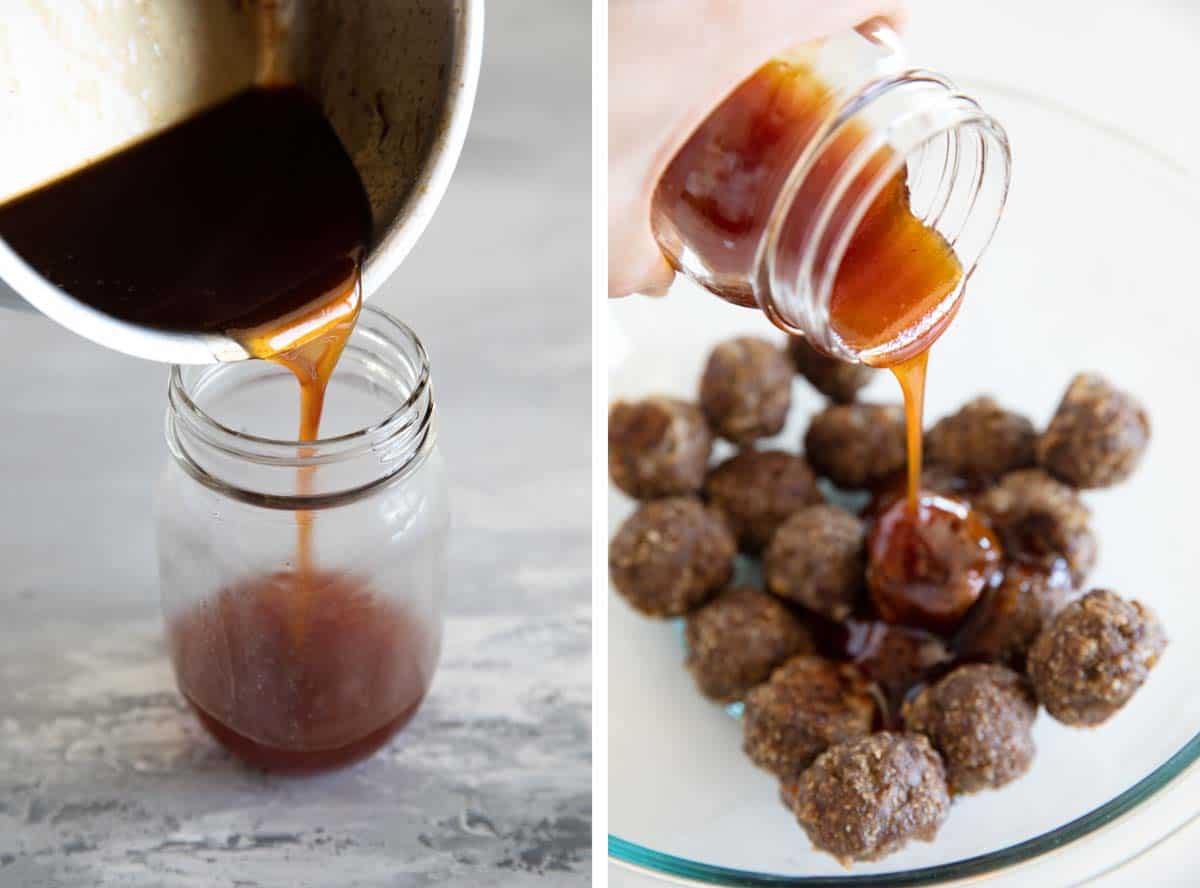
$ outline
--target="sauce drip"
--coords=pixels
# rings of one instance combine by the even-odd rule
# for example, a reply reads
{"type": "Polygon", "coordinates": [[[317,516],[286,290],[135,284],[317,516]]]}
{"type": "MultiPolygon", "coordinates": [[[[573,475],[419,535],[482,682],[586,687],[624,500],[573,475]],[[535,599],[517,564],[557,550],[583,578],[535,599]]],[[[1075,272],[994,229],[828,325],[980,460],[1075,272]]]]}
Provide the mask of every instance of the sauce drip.
{"type": "MultiPolygon", "coordinates": [[[[361,304],[360,266],[373,229],[370,205],[357,171],[319,107],[295,87],[252,88],[151,138],[0,206],[0,235],[41,275],[102,313],[140,325],[168,331],[223,333],[240,343],[248,354],[286,367],[300,383],[298,441],[317,441],[328,382],[357,320],[361,304]]],[[[297,511],[294,564],[287,570],[244,578],[213,591],[211,600],[173,619],[169,631],[180,688],[217,741],[254,764],[277,770],[320,770],[371,754],[408,720],[424,695],[432,665],[432,649],[422,627],[352,573],[321,569],[314,549],[312,512],[297,511]]],[[[312,468],[300,468],[296,488],[301,497],[312,491],[312,468]]]]}
{"type": "Polygon", "coordinates": [[[921,351],[912,357],[895,365],[891,369],[903,392],[905,411],[907,461],[907,505],[910,513],[916,513],[918,509],[921,485],[923,431],[923,412],[925,385],[929,351],[921,351]]]}
{"type": "MultiPolygon", "coordinates": [[[[300,392],[298,441],[305,442],[317,441],[329,381],[357,320],[361,307],[359,263],[356,255],[338,268],[330,268],[329,290],[277,320],[253,328],[230,332],[252,356],[271,361],[290,371],[298,381],[300,392]]],[[[313,513],[306,510],[297,511],[296,569],[290,622],[292,639],[298,646],[305,640],[316,584],[313,580],[317,562],[313,550],[313,513]]],[[[298,467],[297,472],[297,495],[304,496],[312,493],[312,467],[298,467]]],[[[300,457],[312,456],[312,448],[301,448],[300,457]]]]}

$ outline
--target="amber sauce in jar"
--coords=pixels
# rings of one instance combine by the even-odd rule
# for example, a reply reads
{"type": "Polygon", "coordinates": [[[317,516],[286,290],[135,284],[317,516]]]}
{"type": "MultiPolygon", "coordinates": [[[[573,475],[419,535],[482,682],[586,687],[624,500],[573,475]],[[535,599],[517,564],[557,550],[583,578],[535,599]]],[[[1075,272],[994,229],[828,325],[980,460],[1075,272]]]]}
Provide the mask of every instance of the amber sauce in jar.
{"type": "MultiPolygon", "coordinates": [[[[701,257],[709,273],[706,286],[725,299],[744,306],[757,305],[748,278],[776,198],[805,144],[815,138],[833,100],[829,91],[806,64],[773,59],[740,85],[696,130],[667,167],[653,198],[660,212],[672,219],[684,250],[701,257]]],[[[892,340],[938,308],[959,284],[963,268],[943,237],[912,214],[903,165],[874,197],[851,237],[835,280],[829,309],[834,328],[847,344],[860,350],[892,340]]],[[[813,213],[833,175],[870,135],[864,123],[852,119],[834,131],[790,207],[792,217],[813,213]]],[[[885,148],[876,151],[848,186],[849,198],[839,201],[834,211],[847,211],[856,192],[866,191],[882,169],[898,164],[893,152],[885,148]]],[[[925,350],[940,331],[890,356],[897,362],[925,350]]]]}
{"type": "MultiPolygon", "coordinates": [[[[149,139],[0,206],[0,234],[41,274],[82,301],[117,318],[166,330],[225,332],[254,357],[279,363],[295,375],[300,385],[299,441],[317,440],[327,384],[360,312],[360,264],[371,236],[371,207],[356,169],[318,105],[293,87],[250,89],[149,139]]],[[[213,600],[173,621],[170,636],[180,688],[211,733],[227,748],[256,765],[276,770],[307,771],[338,766],[371,753],[403,726],[423,698],[425,683],[406,650],[426,644],[402,612],[374,594],[363,578],[321,570],[313,546],[313,514],[298,512],[295,562],[289,568],[213,590],[213,600]],[[242,733],[228,723],[254,726],[242,733]]],[[[299,469],[298,495],[310,490],[308,469],[299,469]]]]}
{"type": "MultiPolygon", "coordinates": [[[[847,197],[832,204],[832,213],[849,213],[860,196],[867,207],[853,228],[834,278],[828,307],[830,328],[853,352],[885,354],[871,363],[891,369],[904,392],[908,461],[907,499],[876,522],[872,550],[877,576],[886,577],[890,619],[948,632],[980,590],[998,556],[995,540],[965,505],[921,493],[922,418],[928,350],[956,314],[957,306],[945,302],[959,290],[964,270],[950,243],[911,211],[904,163],[886,146],[869,156],[847,185],[847,197]],[[975,572],[952,593],[955,600],[939,601],[939,578],[952,574],[963,581],[962,571],[975,572]],[[911,608],[897,600],[911,593],[911,608]],[[921,328],[920,336],[904,335],[921,328]]],[[[752,269],[777,197],[806,144],[819,136],[825,140],[790,205],[780,250],[798,250],[807,219],[827,197],[831,181],[870,135],[867,125],[852,117],[827,134],[820,131],[834,101],[830,91],[804,62],[778,59],[763,65],[710,115],[673,159],[655,193],[657,212],[671,220],[674,243],[666,253],[700,258],[704,286],[726,299],[742,306],[756,306],[752,269]]]]}
{"type": "MultiPolygon", "coordinates": [[[[830,93],[806,64],[773,59],[737,88],[704,122],[673,159],[656,190],[655,201],[664,204],[688,250],[703,257],[711,275],[710,289],[732,302],[752,307],[756,300],[746,280],[777,195],[801,147],[815,135],[831,101],[830,93]]],[[[903,166],[871,200],[849,241],[834,282],[829,308],[832,329],[851,347],[864,351],[891,342],[940,307],[959,285],[963,269],[949,244],[911,212],[903,166]]],[[[921,338],[889,354],[888,361],[905,391],[910,449],[910,503],[914,505],[919,484],[921,416],[927,350],[946,325],[941,324],[921,338]]],[[[834,133],[790,208],[793,216],[813,212],[829,179],[869,135],[865,125],[851,119],[834,133]]],[[[876,151],[848,187],[851,192],[868,188],[878,170],[897,161],[887,148],[876,151]]],[[[853,199],[840,201],[836,207],[852,206],[853,199]]]]}

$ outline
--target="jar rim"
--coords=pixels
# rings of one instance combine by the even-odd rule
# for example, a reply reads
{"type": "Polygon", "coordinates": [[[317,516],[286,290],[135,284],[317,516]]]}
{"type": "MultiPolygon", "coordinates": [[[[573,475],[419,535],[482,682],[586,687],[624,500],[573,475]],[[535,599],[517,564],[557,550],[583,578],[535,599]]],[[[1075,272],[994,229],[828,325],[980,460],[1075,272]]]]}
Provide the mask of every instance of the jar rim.
{"type": "Polygon", "coordinates": [[[429,385],[430,372],[428,356],[423,344],[412,329],[390,313],[371,305],[363,305],[356,330],[366,318],[377,318],[385,328],[391,328],[402,341],[400,345],[410,347],[417,360],[417,377],[407,398],[390,413],[370,425],[334,436],[320,437],[312,441],[267,437],[237,430],[218,421],[197,404],[188,392],[183,376],[184,369],[194,369],[194,365],[171,364],[169,379],[168,393],[171,409],[178,413],[183,413],[213,434],[255,445],[280,446],[295,448],[317,449],[355,442],[387,428],[411,409],[424,394],[429,385]]]}
{"type": "Polygon", "coordinates": [[[171,367],[165,428],[168,447],[177,464],[195,480],[220,493],[262,507],[285,509],[313,509],[342,504],[412,474],[424,461],[436,443],[435,410],[427,352],[414,332],[395,317],[375,307],[364,307],[341,360],[353,359],[367,374],[403,375],[403,401],[381,418],[349,432],[311,441],[288,440],[241,432],[219,421],[198,404],[194,393],[208,381],[242,362],[201,366],[171,367]],[[304,493],[294,490],[295,470],[327,465],[328,469],[314,477],[326,480],[304,493]]]}

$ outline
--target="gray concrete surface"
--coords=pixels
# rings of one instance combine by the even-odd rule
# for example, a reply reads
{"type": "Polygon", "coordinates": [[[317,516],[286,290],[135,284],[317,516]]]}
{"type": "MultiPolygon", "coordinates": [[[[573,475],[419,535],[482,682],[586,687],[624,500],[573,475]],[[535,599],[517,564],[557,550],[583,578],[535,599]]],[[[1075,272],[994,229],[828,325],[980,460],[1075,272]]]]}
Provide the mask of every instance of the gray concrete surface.
{"type": "Polygon", "coordinates": [[[39,319],[0,315],[0,886],[196,886],[571,885],[587,883],[590,874],[589,347],[589,6],[584,1],[527,0],[490,6],[485,61],[472,131],[450,192],[422,242],[375,301],[415,327],[431,353],[455,511],[446,642],[431,696],[408,729],[374,759],[339,774],[305,779],[270,778],[235,765],[198,727],[174,689],[161,639],[151,506],[153,485],[166,454],[161,435],[165,369],[104,351],[39,319]]]}

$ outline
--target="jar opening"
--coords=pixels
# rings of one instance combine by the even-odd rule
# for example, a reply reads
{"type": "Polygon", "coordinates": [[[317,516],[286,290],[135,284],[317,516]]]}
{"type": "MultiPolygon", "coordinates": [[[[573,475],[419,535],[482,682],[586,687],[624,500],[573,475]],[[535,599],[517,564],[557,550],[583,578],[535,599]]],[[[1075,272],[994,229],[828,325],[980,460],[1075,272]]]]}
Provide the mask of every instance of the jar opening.
{"type": "Polygon", "coordinates": [[[761,307],[774,323],[795,334],[806,336],[816,347],[844,360],[880,365],[898,362],[928,346],[954,315],[969,278],[994,233],[1007,195],[1011,154],[1003,129],[973,100],[957,92],[949,81],[929,72],[911,71],[873,82],[851,97],[795,168],[780,196],[760,245],[757,293],[761,307]],[[899,324],[883,340],[866,345],[841,334],[830,315],[834,288],[851,242],[875,200],[900,177],[911,217],[940,238],[962,267],[956,284],[930,309],[899,324]]]}
{"type": "Polygon", "coordinates": [[[233,496],[283,508],[313,508],[332,498],[356,495],[415,469],[435,443],[434,406],[427,353],[412,330],[381,310],[367,305],[362,312],[330,382],[320,438],[306,443],[295,439],[300,397],[297,381],[287,369],[262,361],[171,367],[165,437],[176,461],[199,481],[233,496]],[[309,469],[303,491],[297,487],[298,469],[309,469]]]}

